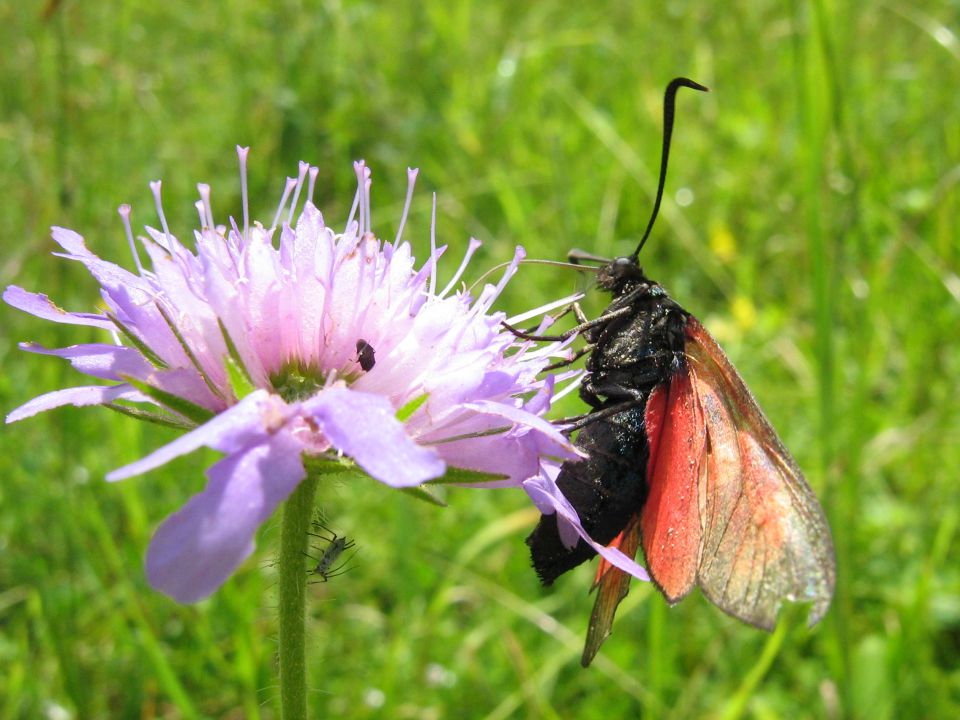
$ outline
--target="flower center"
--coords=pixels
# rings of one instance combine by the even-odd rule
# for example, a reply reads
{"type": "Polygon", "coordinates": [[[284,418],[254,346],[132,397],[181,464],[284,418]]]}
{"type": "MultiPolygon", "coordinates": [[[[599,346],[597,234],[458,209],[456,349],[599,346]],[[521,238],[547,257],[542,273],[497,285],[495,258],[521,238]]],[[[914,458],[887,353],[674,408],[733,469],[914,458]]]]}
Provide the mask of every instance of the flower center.
{"type": "Polygon", "coordinates": [[[325,385],[325,375],[321,368],[305,366],[298,361],[292,360],[285,364],[275,373],[270,375],[270,383],[279,395],[288,403],[305,400],[313,395],[325,385]]]}

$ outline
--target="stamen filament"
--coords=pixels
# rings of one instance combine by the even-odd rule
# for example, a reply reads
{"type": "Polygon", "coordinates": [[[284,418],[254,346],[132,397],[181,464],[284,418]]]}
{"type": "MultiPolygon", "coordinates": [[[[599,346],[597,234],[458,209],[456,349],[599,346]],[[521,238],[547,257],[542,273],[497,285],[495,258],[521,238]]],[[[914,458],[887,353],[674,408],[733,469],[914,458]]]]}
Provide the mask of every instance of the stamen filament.
{"type": "Polygon", "coordinates": [[[295,211],[297,206],[300,194],[303,187],[306,176],[310,166],[305,161],[300,161],[298,168],[298,176],[294,194],[289,211],[287,219],[287,224],[292,226],[295,211]]]}
{"type": "Polygon", "coordinates": [[[277,227],[280,220],[280,218],[290,196],[290,195],[297,183],[297,178],[287,177],[285,183],[285,188],[270,228],[272,230],[277,227]]]}
{"type": "Polygon", "coordinates": [[[319,167],[313,166],[309,168],[308,195],[307,201],[313,204],[314,196],[314,191],[316,182],[319,172],[319,167]]]}
{"type": "Polygon", "coordinates": [[[416,168],[408,168],[407,173],[408,181],[406,197],[399,226],[396,237],[395,244],[399,244],[401,240],[403,232],[412,202],[412,198],[419,170],[416,168]]]}
{"type": "Polygon", "coordinates": [[[447,285],[438,296],[443,299],[455,286],[465,271],[471,258],[476,251],[483,243],[475,238],[471,237],[463,259],[457,271],[447,285]]]}
{"type": "Polygon", "coordinates": [[[154,197],[156,210],[167,244],[167,250],[173,255],[173,244],[171,240],[171,235],[168,224],[163,210],[161,193],[162,183],[159,179],[158,181],[149,182],[149,186],[154,197]]]}
{"type": "Polygon", "coordinates": [[[248,190],[247,167],[247,161],[250,147],[242,147],[238,145],[236,148],[239,161],[241,180],[241,188],[243,219],[243,230],[242,237],[245,242],[248,238],[249,220],[248,190]]]}
{"type": "Polygon", "coordinates": [[[197,187],[201,200],[203,209],[202,224],[211,230],[215,230],[215,225],[212,212],[212,208],[210,200],[210,184],[200,183],[197,187]]]}
{"type": "Polygon", "coordinates": [[[585,293],[579,292],[549,303],[507,319],[506,322],[511,325],[516,325],[549,312],[555,309],[566,306],[583,298],[585,293]]]}
{"type": "Polygon", "coordinates": [[[431,296],[435,295],[437,269],[436,236],[436,220],[437,196],[434,192],[433,195],[431,220],[430,243],[431,252],[430,257],[430,266],[429,291],[431,296]]]}
{"type": "Polygon", "coordinates": [[[131,225],[131,206],[128,204],[121,204],[118,209],[124,225],[127,241],[137,269],[140,275],[144,275],[144,270],[139,257],[134,238],[131,225]]]}

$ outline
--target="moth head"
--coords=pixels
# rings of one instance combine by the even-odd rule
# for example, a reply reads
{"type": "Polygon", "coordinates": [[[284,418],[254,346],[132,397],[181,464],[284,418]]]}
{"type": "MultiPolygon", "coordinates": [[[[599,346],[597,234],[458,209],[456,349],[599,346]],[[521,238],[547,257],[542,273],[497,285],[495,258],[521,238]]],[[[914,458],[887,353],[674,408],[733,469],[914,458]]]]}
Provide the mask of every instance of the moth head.
{"type": "Polygon", "coordinates": [[[626,289],[646,280],[642,270],[639,265],[636,258],[632,256],[616,258],[598,270],[597,283],[599,288],[613,293],[617,295],[622,294],[626,289]]]}

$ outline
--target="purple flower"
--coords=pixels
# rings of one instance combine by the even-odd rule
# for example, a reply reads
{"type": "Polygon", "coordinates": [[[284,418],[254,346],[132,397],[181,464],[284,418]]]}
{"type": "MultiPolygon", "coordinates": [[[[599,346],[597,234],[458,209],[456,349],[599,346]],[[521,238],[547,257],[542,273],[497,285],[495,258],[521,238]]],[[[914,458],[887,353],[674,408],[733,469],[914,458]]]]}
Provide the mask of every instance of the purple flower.
{"type": "MultiPolygon", "coordinates": [[[[372,233],[369,169],[357,162],[358,190],[344,232],[332,231],[311,201],[317,169],[301,162],[298,178],[289,178],[270,228],[247,219],[246,149],[239,148],[244,206],[243,227],[215,225],[208,186],[199,185],[201,230],[194,232],[195,253],[171,234],[163,214],[159,182],[151,184],[161,225],[139,240],[150,266],[142,264],[130,226],[130,207],[120,206],[137,271],[128,271],[93,254],[77,233],[60,227],[52,230],[63,257],[83,263],[101,285],[103,313],[66,312],[41,295],[11,285],[2,296],[8,304],[49,321],[98,327],[110,334],[110,342],[51,349],[24,342],[23,350],[66,358],[78,371],[111,384],[69,388],[42,395],[8,414],[7,423],[62,405],[104,405],[141,418],[184,427],[189,432],[137,462],[108,474],[109,481],[140,474],[205,445],[226,455],[207,471],[208,485],[159,527],[146,556],[149,582],[180,602],[194,602],[214,592],[253,550],[253,534],[306,475],[310,462],[348,462],[387,485],[406,489],[444,476],[489,487],[524,487],[542,511],[560,513],[569,543],[585,535],[575,513],[553,483],[558,462],[578,456],[565,434],[543,418],[554,397],[554,378],[539,378],[545,366],[566,350],[563,345],[536,346],[502,330],[503,314],[490,309],[524,256],[520,247],[497,285],[485,285],[477,297],[455,289],[479,242],[471,240],[458,270],[440,292],[436,291],[437,263],[446,248],[436,246],[418,271],[409,244],[401,239],[417,171],[409,171],[408,196],[395,242],[382,242],[372,233]],[[298,201],[305,188],[307,198],[294,224],[298,201]]],[[[611,551],[616,565],[642,576],[642,569],[617,551],[611,551]]]]}

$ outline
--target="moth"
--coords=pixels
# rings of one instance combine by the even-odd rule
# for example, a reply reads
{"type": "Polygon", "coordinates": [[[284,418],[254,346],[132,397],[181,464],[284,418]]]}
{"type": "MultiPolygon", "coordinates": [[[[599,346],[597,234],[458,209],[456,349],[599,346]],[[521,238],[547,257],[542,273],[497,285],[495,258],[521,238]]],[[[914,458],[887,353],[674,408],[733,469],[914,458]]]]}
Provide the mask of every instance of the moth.
{"type": "MultiPolygon", "coordinates": [[[[708,89],[688,78],[676,78],[666,87],[660,176],[654,207],[644,235],[631,255],[604,262],[597,270],[597,286],[613,298],[602,315],[590,321],[574,306],[580,324],[561,336],[550,337],[514,331],[521,336],[537,340],[580,335],[587,343],[581,354],[588,354],[579,395],[591,408],[568,427],[587,458],[563,463],[556,483],[578,513],[583,527],[596,542],[620,549],[631,558],[641,548],[651,580],[670,604],[677,603],[696,587],[718,608],[758,628],[772,630],[783,601],[811,603],[811,626],[827,612],[835,584],[835,561],[830,529],[814,493],[735,368],[704,326],[643,271],[637,260],[657,217],[665,184],[677,90],[682,87],[703,91],[708,89]]],[[[583,540],[570,549],[560,539],[556,515],[544,515],[526,540],[538,578],[546,585],[596,554],[583,540]]],[[[616,609],[628,592],[630,576],[601,558],[593,586],[597,593],[581,663],[588,666],[610,632],[616,609]]],[[[570,259],[598,260],[582,253],[570,259]]]]}

